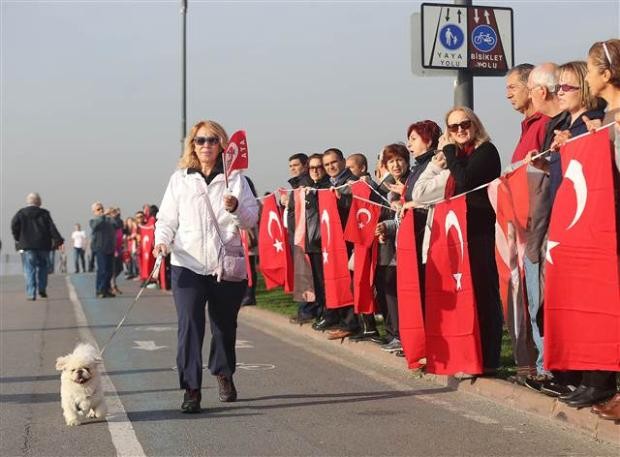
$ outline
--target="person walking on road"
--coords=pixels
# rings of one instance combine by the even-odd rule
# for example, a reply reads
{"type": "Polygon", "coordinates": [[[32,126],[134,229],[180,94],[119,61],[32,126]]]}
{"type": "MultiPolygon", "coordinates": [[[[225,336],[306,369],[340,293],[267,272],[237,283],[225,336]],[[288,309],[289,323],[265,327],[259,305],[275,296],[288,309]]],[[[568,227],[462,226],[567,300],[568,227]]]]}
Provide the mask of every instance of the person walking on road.
{"type": "Polygon", "coordinates": [[[74,266],[75,264],[74,272],[79,274],[80,270],[79,266],[81,262],[82,272],[86,272],[85,263],[85,252],[86,236],[85,232],[81,229],[81,225],[77,222],[75,225],[75,230],[72,232],[71,237],[73,241],[74,253],[74,266]]]}
{"type": "Polygon", "coordinates": [[[229,176],[227,187],[223,170],[222,153],[228,145],[228,135],[221,125],[213,121],[200,121],[192,127],[187,137],[179,168],[171,177],[163,197],[155,228],[155,246],[153,252],[155,256],[171,254],[171,270],[172,288],[178,319],[178,335],[177,364],[180,386],[185,392],[181,408],[183,413],[197,413],[201,411],[202,359],[202,347],[205,330],[205,304],[208,313],[211,330],[211,342],[208,365],[209,370],[218,380],[220,402],[236,401],[237,393],[233,380],[236,364],[235,346],[238,312],[247,287],[247,280],[229,281],[221,278],[224,254],[243,254],[239,229],[251,229],[258,221],[258,205],[246,180],[239,172],[229,176]]]}
{"type": "Polygon", "coordinates": [[[26,199],[27,206],[21,209],[16,213],[11,222],[12,233],[18,250],[23,251],[22,257],[26,286],[27,300],[36,300],[37,288],[40,297],[47,298],[47,288],[49,252],[55,249],[62,249],[64,241],[57,229],[48,210],[41,208],[41,198],[38,193],[29,193],[26,199]]]}
{"type": "Polygon", "coordinates": [[[96,294],[97,298],[102,298],[115,297],[110,288],[111,280],[113,272],[113,265],[116,242],[116,228],[123,225],[119,218],[115,219],[104,213],[104,208],[102,202],[96,202],[92,204],[91,209],[95,217],[89,221],[92,234],[92,241],[91,248],[96,260],[97,265],[96,280],[96,294]]]}

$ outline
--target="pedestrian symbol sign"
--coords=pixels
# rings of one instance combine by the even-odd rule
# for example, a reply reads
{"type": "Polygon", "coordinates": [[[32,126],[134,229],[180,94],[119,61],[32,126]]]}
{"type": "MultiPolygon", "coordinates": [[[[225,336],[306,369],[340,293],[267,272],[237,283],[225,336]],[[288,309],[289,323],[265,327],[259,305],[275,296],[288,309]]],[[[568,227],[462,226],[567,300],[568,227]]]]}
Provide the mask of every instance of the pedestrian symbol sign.
{"type": "Polygon", "coordinates": [[[477,74],[503,74],[514,65],[513,38],[513,13],[511,8],[425,3],[421,5],[422,45],[422,64],[423,68],[448,69],[468,69],[477,74]]]}

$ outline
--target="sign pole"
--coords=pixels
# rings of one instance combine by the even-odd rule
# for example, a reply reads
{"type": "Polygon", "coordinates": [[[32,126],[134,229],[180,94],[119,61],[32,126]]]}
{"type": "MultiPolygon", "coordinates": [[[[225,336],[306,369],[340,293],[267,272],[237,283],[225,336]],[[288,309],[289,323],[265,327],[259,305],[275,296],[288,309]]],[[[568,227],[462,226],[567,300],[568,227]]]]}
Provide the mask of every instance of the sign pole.
{"type": "MultiPolygon", "coordinates": [[[[454,94],[454,106],[465,106],[474,109],[474,88],[473,73],[467,69],[459,69],[455,83],[454,94]]],[[[471,6],[471,0],[454,0],[454,5],[471,6]]]]}

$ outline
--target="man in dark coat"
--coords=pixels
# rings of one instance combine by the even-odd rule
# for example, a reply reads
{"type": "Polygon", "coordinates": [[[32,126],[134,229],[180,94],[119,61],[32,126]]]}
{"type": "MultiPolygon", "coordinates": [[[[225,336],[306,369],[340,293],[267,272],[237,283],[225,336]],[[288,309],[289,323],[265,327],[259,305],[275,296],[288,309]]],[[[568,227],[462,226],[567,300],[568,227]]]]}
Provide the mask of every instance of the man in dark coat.
{"type": "Polygon", "coordinates": [[[47,298],[48,261],[50,250],[62,248],[64,240],[59,233],[53,221],[49,212],[41,207],[41,199],[38,193],[29,193],[26,199],[27,205],[16,213],[11,222],[12,233],[18,250],[23,251],[23,263],[26,285],[27,300],[35,300],[38,288],[39,297],[47,298]]]}

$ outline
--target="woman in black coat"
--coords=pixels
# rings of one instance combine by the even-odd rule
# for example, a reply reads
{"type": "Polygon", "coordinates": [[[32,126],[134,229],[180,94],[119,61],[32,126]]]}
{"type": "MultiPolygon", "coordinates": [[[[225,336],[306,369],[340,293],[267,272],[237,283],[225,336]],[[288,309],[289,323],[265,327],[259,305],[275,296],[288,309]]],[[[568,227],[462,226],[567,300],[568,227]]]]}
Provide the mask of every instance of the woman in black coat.
{"type": "MultiPolygon", "coordinates": [[[[484,374],[493,376],[499,367],[502,335],[502,314],[497,267],[495,261],[495,213],[490,203],[486,188],[469,193],[466,197],[467,209],[467,234],[471,273],[476,301],[483,359],[484,374]]],[[[467,107],[456,106],[445,115],[447,131],[440,142],[450,173],[446,187],[446,197],[469,191],[483,184],[491,182],[500,175],[501,167],[498,151],[492,143],[481,122],[475,113],[467,107]]]]}

